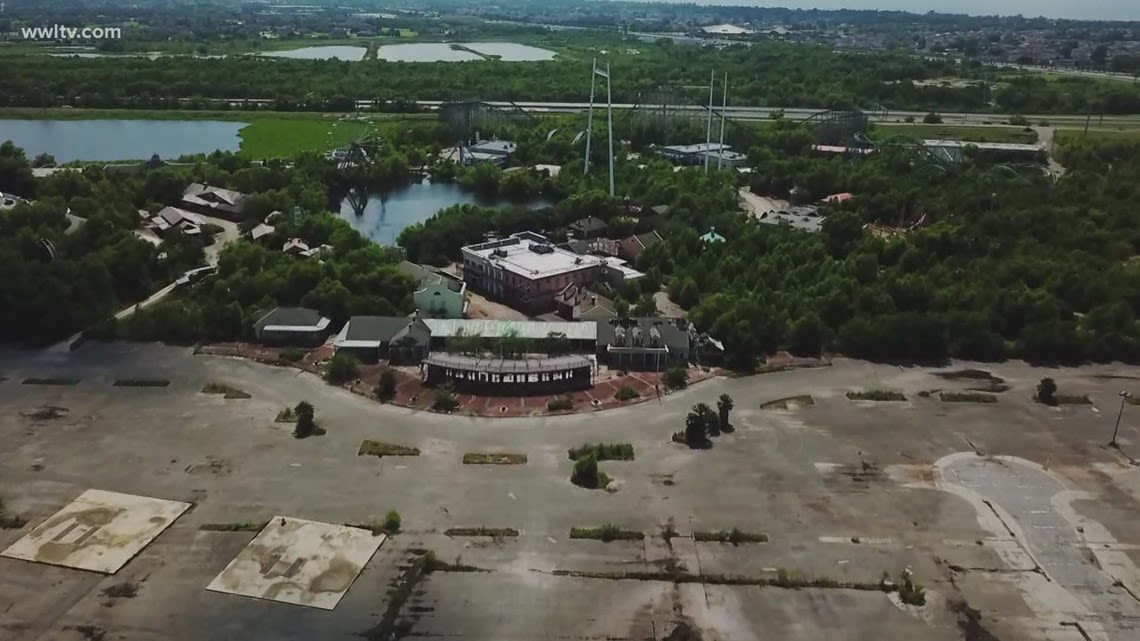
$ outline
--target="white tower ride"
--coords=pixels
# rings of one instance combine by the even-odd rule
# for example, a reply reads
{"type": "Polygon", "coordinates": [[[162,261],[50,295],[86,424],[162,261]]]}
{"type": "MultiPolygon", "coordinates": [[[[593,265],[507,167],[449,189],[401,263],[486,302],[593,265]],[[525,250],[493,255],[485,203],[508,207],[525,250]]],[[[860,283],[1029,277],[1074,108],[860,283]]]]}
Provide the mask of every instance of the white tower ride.
{"type": "Polygon", "coordinates": [[[586,147],[584,163],[584,174],[588,174],[589,170],[592,133],[592,120],[596,91],[596,79],[600,76],[606,79],[607,87],[607,122],[609,150],[609,192],[611,196],[615,195],[614,158],[612,109],[612,91],[610,69],[608,62],[604,71],[598,68],[596,60],[594,58],[591,79],[591,86],[586,137],[586,147]]]}

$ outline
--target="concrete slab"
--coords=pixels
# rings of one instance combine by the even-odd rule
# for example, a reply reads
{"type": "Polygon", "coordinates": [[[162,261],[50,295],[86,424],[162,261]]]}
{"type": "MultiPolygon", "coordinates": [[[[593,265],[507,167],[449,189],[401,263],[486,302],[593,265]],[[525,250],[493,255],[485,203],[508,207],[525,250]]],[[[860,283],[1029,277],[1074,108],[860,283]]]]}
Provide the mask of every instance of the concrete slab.
{"type": "Polygon", "coordinates": [[[135,556],[190,507],[189,503],[123,494],[92,489],[88,490],[15,543],[1,554],[5,557],[62,566],[113,575],[135,556]]]}
{"type": "Polygon", "coordinates": [[[384,534],[376,535],[363,529],[292,518],[276,516],[225,569],[208,586],[208,590],[330,610],[334,609],[367,563],[386,538],[384,534]]]}

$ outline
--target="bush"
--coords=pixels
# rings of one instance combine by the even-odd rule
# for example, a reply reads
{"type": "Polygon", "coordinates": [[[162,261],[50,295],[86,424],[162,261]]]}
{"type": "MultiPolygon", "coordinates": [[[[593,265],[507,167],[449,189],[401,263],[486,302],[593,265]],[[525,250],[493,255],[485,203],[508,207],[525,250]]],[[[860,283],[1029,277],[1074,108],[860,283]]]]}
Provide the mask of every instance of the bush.
{"type": "Polygon", "coordinates": [[[606,524],[598,527],[576,527],[571,529],[569,536],[572,539],[591,539],[606,542],[618,540],[644,540],[644,533],[638,531],[624,530],[613,524],[606,524]]]}
{"type": "Polygon", "coordinates": [[[302,439],[313,435],[317,435],[317,427],[315,421],[315,410],[313,406],[306,401],[302,401],[294,408],[293,412],[296,417],[296,425],[293,434],[295,438],[302,439]]]}
{"type": "Polygon", "coordinates": [[[330,383],[336,385],[345,383],[358,377],[360,364],[356,357],[347,352],[339,352],[334,355],[329,364],[326,374],[326,380],[330,383]]]}
{"type": "Polygon", "coordinates": [[[898,594],[901,602],[908,605],[921,606],[925,605],[926,601],[925,592],[923,588],[913,582],[909,574],[904,574],[901,582],[898,588],[898,594]]]}
{"type": "Polygon", "coordinates": [[[663,377],[663,382],[668,389],[684,389],[687,385],[689,376],[687,368],[682,366],[675,366],[667,369],[663,377]]]}
{"type": "Polygon", "coordinates": [[[446,384],[437,389],[433,405],[433,409],[438,412],[450,413],[459,407],[460,404],[450,384],[446,384]]]}
{"type": "Polygon", "coordinates": [[[384,532],[390,535],[398,533],[401,528],[402,520],[400,514],[394,510],[388,512],[385,516],[383,523],[384,532]]]}
{"type": "Polygon", "coordinates": [[[304,350],[297,348],[285,348],[279,354],[279,359],[289,363],[295,363],[303,359],[306,353],[304,350]]]}
{"type": "Polygon", "coordinates": [[[1057,387],[1055,381],[1051,378],[1046,377],[1041,379],[1036,389],[1037,393],[1036,396],[1038,401],[1048,405],[1056,405],[1057,401],[1056,397],[1057,387]]]}
{"type": "Polygon", "coordinates": [[[597,458],[591,453],[575,461],[571,477],[571,483],[580,487],[588,489],[595,489],[604,488],[609,482],[608,476],[598,470],[597,458]]]}
{"type": "Polygon", "coordinates": [[[209,394],[222,394],[224,399],[247,399],[252,398],[250,394],[225,383],[211,382],[202,388],[202,393],[209,394]]]}
{"type": "Polygon", "coordinates": [[[942,118],[939,114],[931,112],[927,114],[923,117],[923,124],[942,124],[942,118]]]}
{"type": "Polygon", "coordinates": [[[599,443],[595,444],[587,444],[568,450],[570,460],[576,461],[591,454],[597,461],[616,460],[628,461],[634,459],[634,450],[632,444],[626,443],[599,443]]]}
{"type": "Polygon", "coordinates": [[[557,397],[549,400],[547,407],[548,411],[564,411],[573,409],[573,403],[571,399],[567,397],[557,397]]]}
{"type": "Polygon", "coordinates": [[[487,464],[498,465],[517,465],[526,464],[528,460],[527,455],[518,453],[485,453],[471,452],[464,454],[462,461],[465,465],[487,464]]]}
{"type": "Polygon", "coordinates": [[[1029,125],[1029,120],[1023,115],[1017,114],[1009,117],[1009,124],[1015,126],[1020,126],[1024,127],[1029,125]]]}
{"type": "Polygon", "coordinates": [[[729,543],[735,546],[744,543],[766,543],[769,539],[767,535],[762,533],[754,533],[742,531],[737,528],[727,531],[697,531],[692,534],[695,541],[706,542],[714,542],[729,543]]]}
{"type": "Polygon", "coordinates": [[[376,396],[380,401],[385,402],[391,401],[396,396],[397,386],[397,378],[395,372],[391,368],[387,368],[382,371],[377,385],[374,391],[376,396]]]}
{"type": "Polygon", "coordinates": [[[943,402],[961,402],[984,403],[997,403],[997,397],[990,394],[971,392],[942,392],[938,395],[943,402]]]}
{"type": "Polygon", "coordinates": [[[628,386],[622,386],[615,394],[615,398],[620,401],[625,402],[638,398],[639,394],[635,390],[628,386]]]}

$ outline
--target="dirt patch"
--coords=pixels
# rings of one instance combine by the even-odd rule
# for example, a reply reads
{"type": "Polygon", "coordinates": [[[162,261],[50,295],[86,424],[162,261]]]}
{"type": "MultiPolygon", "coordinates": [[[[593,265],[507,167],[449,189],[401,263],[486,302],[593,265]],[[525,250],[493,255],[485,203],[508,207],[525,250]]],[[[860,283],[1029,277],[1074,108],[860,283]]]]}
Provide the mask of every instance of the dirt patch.
{"type": "Polygon", "coordinates": [[[229,476],[232,472],[232,464],[230,460],[225,458],[219,458],[208,455],[205,463],[187,465],[185,469],[185,473],[196,475],[229,476]]]}
{"type": "Polygon", "coordinates": [[[939,393],[940,401],[947,402],[974,403],[997,403],[997,397],[991,394],[976,392],[956,392],[944,391],[939,393]]]}
{"type": "Polygon", "coordinates": [[[357,567],[342,557],[338,556],[332,559],[327,569],[311,580],[308,589],[312,592],[322,592],[341,593],[346,591],[355,579],[359,571],[357,567]]]}
{"type": "Polygon", "coordinates": [[[69,409],[65,407],[55,406],[44,406],[34,410],[30,410],[20,413],[26,418],[44,421],[57,419],[65,416],[69,413],[69,409]]]}
{"type": "Polygon", "coordinates": [[[54,377],[52,378],[28,378],[23,380],[22,384],[29,385],[46,385],[69,386],[77,385],[81,380],[77,378],[72,378],[54,377]]]}
{"type": "Polygon", "coordinates": [[[233,532],[259,532],[268,525],[268,521],[262,521],[260,522],[213,523],[202,524],[199,528],[200,531],[233,532]]]}
{"type": "Polygon", "coordinates": [[[1002,641],[986,629],[982,624],[982,616],[980,612],[972,607],[964,600],[959,600],[949,603],[949,610],[955,614],[958,626],[963,634],[964,641],[1002,641]]]}
{"type": "Polygon", "coordinates": [[[571,528],[568,538],[575,539],[589,539],[607,542],[619,540],[643,540],[645,536],[642,531],[625,530],[611,524],[595,527],[579,527],[571,528]]]}
{"type": "Polygon", "coordinates": [[[112,598],[134,598],[138,593],[138,585],[130,582],[123,582],[111,586],[103,590],[101,593],[104,596],[112,598]]]}
{"type": "Polygon", "coordinates": [[[224,399],[247,399],[252,398],[250,394],[226,383],[210,382],[202,389],[202,393],[209,394],[222,394],[224,399]]]}
{"type": "Polygon", "coordinates": [[[417,448],[404,446],[369,440],[364,440],[358,451],[358,456],[363,456],[367,455],[374,456],[381,458],[385,456],[419,456],[421,451],[417,448]]]}
{"type": "Polygon", "coordinates": [[[814,405],[814,398],[810,395],[799,395],[770,401],[761,405],[761,409],[770,410],[794,410],[802,407],[814,405]]]}
{"type": "Polygon", "coordinates": [[[465,453],[461,462],[466,465],[486,464],[493,465],[519,465],[527,463],[528,459],[526,454],[514,453],[473,453],[465,453]]]}

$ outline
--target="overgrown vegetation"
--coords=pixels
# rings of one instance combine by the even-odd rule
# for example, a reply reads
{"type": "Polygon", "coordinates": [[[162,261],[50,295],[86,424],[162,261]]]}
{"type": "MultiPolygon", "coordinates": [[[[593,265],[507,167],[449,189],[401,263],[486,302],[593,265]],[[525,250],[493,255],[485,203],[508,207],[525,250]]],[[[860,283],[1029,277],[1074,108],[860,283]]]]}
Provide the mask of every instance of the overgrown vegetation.
{"type": "Polygon", "coordinates": [[[380,402],[389,402],[395,398],[397,391],[397,377],[395,371],[390,368],[385,368],[380,375],[378,383],[374,389],[374,393],[380,402]]]}
{"type": "Polygon", "coordinates": [[[53,377],[49,378],[27,378],[23,380],[23,384],[28,385],[47,385],[70,386],[77,385],[81,380],[77,378],[53,377]]]}
{"type": "Polygon", "coordinates": [[[575,460],[570,480],[572,484],[588,489],[604,489],[609,485],[610,481],[609,477],[598,469],[598,461],[595,455],[591,452],[575,460]]]}
{"type": "Polygon", "coordinates": [[[613,524],[605,524],[597,527],[575,527],[570,530],[569,538],[574,539],[586,539],[599,540],[605,542],[624,540],[625,541],[640,540],[644,539],[644,533],[639,531],[629,530],[625,530],[613,524]]]}
{"type": "Polygon", "coordinates": [[[202,393],[209,394],[222,394],[224,399],[247,399],[252,398],[250,394],[227,383],[215,382],[210,382],[202,389],[202,393]]]}
{"type": "Polygon", "coordinates": [[[359,376],[359,371],[360,363],[358,359],[347,351],[338,351],[330,361],[325,375],[327,381],[331,384],[338,385],[346,383],[355,379],[359,376]]]}
{"type": "Polygon", "coordinates": [[[688,386],[689,373],[686,367],[678,365],[668,368],[662,377],[662,381],[667,389],[682,389],[688,386]]]}
{"type": "Polygon", "coordinates": [[[465,453],[462,460],[463,464],[474,465],[479,464],[502,465],[517,465],[526,464],[528,460],[527,455],[522,453],[480,453],[472,452],[470,453],[465,453]]]}
{"type": "Polygon", "coordinates": [[[767,543],[769,540],[768,534],[747,532],[734,528],[732,530],[726,531],[721,530],[715,531],[694,531],[693,536],[694,540],[700,542],[713,542],[728,543],[735,546],[744,543],[767,543]]]}
{"type": "Polygon", "coordinates": [[[459,407],[460,403],[450,383],[446,383],[435,389],[435,398],[432,407],[434,411],[444,413],[451,413],[459,407]]]}
{"type": "Polygon", "coordinates": [[[975,392],[964,392],[944,391],[939,393],[940,401],[947,402],[978,403],[997,403],[997,397],[991,394],[975,392]]]}
{"type": "Polygon", "coordinates": [[[279,359],[288,363],[295,363],[300,361],[305,357],[306,351],[299,348],[290,347],[281,350],[279,354],[279,359]]]}
{"type": "Polygon", "coordinates": [[[573,402],[571,398],[563,396],[555,397],[548,401],[547,407],[548,411],[554,412],[559,411],[565,411],[573,409],[573,402]]]}
{"type": "Polygon", "coordinates": [[[624,385],[615,392],[615,399],[622,402],[633,400],[639,398],[639,393],[631,387],[627,385],[624,385]]]}
{"type": "Polygon", "coordinates": [[[404,446],[372,440],[364,440],[358,451],[358,456],[370,455],[380,458],[387,456],[419,456],[421,451],[417,448],[404,446]]]}
{"type": "Polygon", "coordinates": [[[509,538],[518,537],[520,533],[517,529],[511,528],[489,528],[481,526],[480,527],[456,528],[450,528],[445,530],[444,534],[452,537],[476,537],[509,538]]]}
{"type": "Polygon", "coordinates": [[[345,523],[346,526],[370,531],[374,536],[382,534],[391,536],[400,532],[402,521],[401,517],[397,511],[389,511],[383,519],[375,519],[367,523],[345,523]]]}
{"type": "Polygon", "coordinates": [[[694,449],[704,449],[712,446],[712,442],[710,437],[720,435],[720,417],[711,407],[704,403],[698,403],[692,407],[691,411],[687,414],[683,431],[674,433],[672,439],[675,442],[683,443],[694,449]]]}
{"type": "Polygon", "coordinates": [[[905,395],[900,392],[892,390],[868,390],[866,391],[850,391],[846,393],[847,398],[854,400],[877,401],[903,401],[907,400],[905,395]]]}
{"type": "Polygon", "coordinates": [[[287,407],[281,410],[280,410],[275,419],[275,422],[284,423],[297,423],[297,415],[294,409],[287,407]]]}
{"type": "Polygon", "coordinates": [[[597,443],[595,444],[587,444],[568,450],[569,459],[575,461],[592,454],[596,461],[603,461],[612,460],[627,461],[634,460],[634,449],[631,443],[597,443]]]}
{"type": "Polygon", "coordinates": [[[325,434],[326,430],[316,423],[315,416],[315,410],[313,406],[306,401],[301,401],[293,410],[293,414],[296,418],[296,424],[294,429],[293,436],[298,439],[303,439],[312,436],[321,436],[325,434]]]}
{"type": "Polygon", "coordinates": [[[760,409],[771,410],[789,410],[798,408],[804,406],[810,406],[814,405],[814,398],[809,395],[799,395],[795,396],[777,399],[763,403],[760,409]]]}
{"type": "Polygon", "coordinates": [[[112,585],[102,590],[101,594],[106,597],[113,598],[134,598],[138,593],[138,585],[131,582],[120,582],[112,585]]]}

